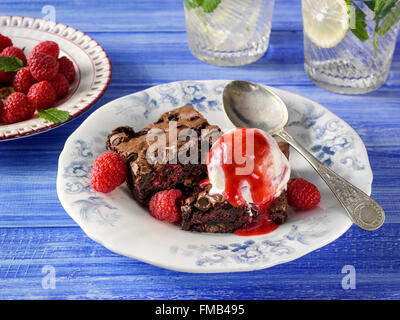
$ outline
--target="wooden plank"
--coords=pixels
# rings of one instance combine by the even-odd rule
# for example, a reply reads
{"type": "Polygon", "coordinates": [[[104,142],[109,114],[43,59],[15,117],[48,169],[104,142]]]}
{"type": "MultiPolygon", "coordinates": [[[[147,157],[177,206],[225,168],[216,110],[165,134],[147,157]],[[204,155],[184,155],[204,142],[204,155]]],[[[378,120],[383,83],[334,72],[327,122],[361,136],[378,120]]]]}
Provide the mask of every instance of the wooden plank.
{"type": "Polygon", "coordinates": [[[221,274],[189,274],[166,270],[115,254],[87,238],[79,228],[0,228],[1,249],[0,254],[0,276],[2,287],[0,298],[47,299],[191,299],[331,299],[339,298],[364,299],[399,299],[400,278],[398,272],[400,265],[400,255],[397,226],[389,224],[377,231],[366,236],[366,232],[354,227],[336,241],[295,261],[263,270],[253,272],[221,274]],[[346,290],[342,288],[342,268],[346,265],[353,265],[356,271],[356,290],[346,290]],[[54,268],[56,280],[54,289],[42,288],[42,279],[48,272],[45,266],[54,268]]]}

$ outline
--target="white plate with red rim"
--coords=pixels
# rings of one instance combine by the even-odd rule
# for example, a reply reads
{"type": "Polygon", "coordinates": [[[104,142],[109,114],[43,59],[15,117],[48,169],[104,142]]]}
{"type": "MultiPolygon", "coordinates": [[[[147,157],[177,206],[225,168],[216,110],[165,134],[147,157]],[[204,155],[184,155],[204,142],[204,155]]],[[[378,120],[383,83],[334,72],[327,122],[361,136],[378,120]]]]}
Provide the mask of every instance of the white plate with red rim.
{"type": "MultiPolygon", "coordinates": [[[[69,121],[86,111],[97,102],[106,90],[110,82],[112,69],[110,60],[102,47],[94,40],[89,36],[82,32],[66,25],[41,19],[28,17],[10,16],[0,16],[0,29],[1,34],[12,39],[14,45],[24,50],[26,56],[38,44],[43,41],[54,41],[60,46],[60,56],[66,56],[73,61],[76,71],[76,76],[75,80],[71,85],[68,95],[55,103],[54,107],[61,110],[68,111],[70,115],[69,121]]],[[[49,130],[64,123],[53,123],[38,117],[37,111],[32,119],[12,124],[5,124],[0,122],[0,141],[14,139],[28,136],[49,130]]]]}
{"type": "MultiPolygon", "coordinates": [[[[122,185],[110,193],[106,194],[95,192],[90,186],[90,172],[94,159],[104,151],[106,137],[115,127],[129,125],[138,130],[155,121],[162,113],[189,103],[202,113],[211,124],[218,124],[224,131],[234,128],[222,109],[222,91],[228,80],[212,80],[208,81],[185,81],[163,84],[115,100],[103,106],[90,115],[68,139],[60,156],[57,181],[57,190],[60,201],[67,212],[90,238],[117,253],[165,268],[185,272],[210,273],[246,271],[266,268],[296,259],[333,241],[346,232],[352,224],[344,210],[327,187],[307,162],[292,149],[290,159],[293,176],[303,177],[316,185],[322,194],[319,206],[309,211],[295,212],[291,208],[289,220],[271,233],[257,236],[238,236],[234,234],[213,234],[182,231],[178,226],[156,220],[132,198],[126,185],[122,185]]],[[[321,105],[308,99],[286,91],[272,88],[287,104],[289,112],[289,123],[287,128],[300,142],[320,159],[367,194],[371,192],[372,174],[366,150],[361,139],[349,125],[321,105]]]]}

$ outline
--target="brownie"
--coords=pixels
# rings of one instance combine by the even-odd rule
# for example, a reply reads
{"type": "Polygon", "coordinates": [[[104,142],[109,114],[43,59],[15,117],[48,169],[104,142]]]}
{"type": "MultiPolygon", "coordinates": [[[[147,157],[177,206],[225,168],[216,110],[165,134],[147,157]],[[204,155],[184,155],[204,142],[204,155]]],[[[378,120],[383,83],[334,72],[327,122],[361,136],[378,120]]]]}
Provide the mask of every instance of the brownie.
{"type": "MultiPolygon", "coordinates": [[[[242,207],[233,207],[222,195],[216,194],[210,195],[211,183],[203,190],[199,191],[186,199],[181,207],[182,215],[182,229],[192,231],[222,233],[230,233],[249,224],[254,221],[258,214],[256,208],[242,207]]],[[[269,216],[277,225],[281,224],[287,220],[288,214],[287,194],[284,190],[279,197],[269,206],[269,216]]],[[[280,148],[287,158],[289,157],[289,145],[284,142],[277,142],[280,148]]]]}
{"type": "Polygon", "coordinates": [[[174,188],[180,189],[186,196],[190,196],[196,189],[200,181],[207,177],[207,168],[205,164],[205,159],[207,152],[201,152],[202,148],[208,151],[221,134],[219,126],[210,125],[202,115],[191,106],[187,105],[165,113],[155,122],[138,131],[129,126],[119,127],[113,130],[107,139],[106,144],[107,149],[118,153],[127,161],[128,171],[127,183],[134,198],[142,204],[147,205],[152,195],[159,191],[174,188]],[[160,133],[165,133],[165,146],[162,150],[155,145],[159,141],[160,133]],[[180,161],[180,159],[187,159],[191,155],[195,155],[188,161],[180,161]],[[176,128],[176,138],[174,135],[173,128],[176,128]],[[155,152],[150,152],[153,148],[155,152]]]}
{"type": "Polygon", "coordinates": [[[205,189],[185,199],[184,203],[181,207],[182,215],[182,229],[186,230],[202,232],[223,233],[230,233],[248,224],[252,221],[254,213],[247,207],[233,207],[229,202],[225,200],[223,196],[218,194],[213,195],[209,194],[211,188],[211,184],[208,184],[205,189]]]}

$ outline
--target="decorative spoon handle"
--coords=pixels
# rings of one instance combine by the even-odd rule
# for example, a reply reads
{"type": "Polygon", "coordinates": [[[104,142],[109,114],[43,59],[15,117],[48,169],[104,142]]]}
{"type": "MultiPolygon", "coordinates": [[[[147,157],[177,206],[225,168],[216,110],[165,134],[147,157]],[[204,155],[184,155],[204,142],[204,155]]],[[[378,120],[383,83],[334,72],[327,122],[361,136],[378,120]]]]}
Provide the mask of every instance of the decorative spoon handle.
{"type": "Polygon", "coordinates": [[[385,214],[380,205],[362,191],[337,174],[328,167],[319,161],[309,152],[303,147],[288,133],[282,129],[277,135],[288,143],[302,155],[311,165],[326,183],[347,212],[353,222],[361,228],[370,231],[378,229],[384,222],[385,218],[385,214]]]}

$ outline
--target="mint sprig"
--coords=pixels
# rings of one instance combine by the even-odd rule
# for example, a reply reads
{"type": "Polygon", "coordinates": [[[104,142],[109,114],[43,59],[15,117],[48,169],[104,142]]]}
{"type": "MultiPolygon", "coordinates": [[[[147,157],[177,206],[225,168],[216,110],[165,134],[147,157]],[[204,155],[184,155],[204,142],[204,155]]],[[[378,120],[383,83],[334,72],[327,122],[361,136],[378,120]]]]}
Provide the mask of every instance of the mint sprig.
{"type": "Polygon", "coordinates": [[[55,108],[50,108],[48,109],[38,110],[39,115],[39,117],[54,123],[61,123],[66,121],[69,119],[70,115],[67,111],[60,110],[55,108]]]}
{"type": "Polygon", "coordinates": [[[201,7],[205,13],[211,13],[217,8],[221,1],[222,0],[185,0],[185,5],[188,9],[192,9],[196,8],[201,7]]]}
{"type": "Polygon", "coordinates": [[[379,42],[393,26],[397,24],[400,20],[400,6],[398,0],[372,0],[363,2],[369,9],[374,12],[375,27],[374,30],[373,39],[370,39],[370,37],[367,32],[366,15],[355,2],[355,0],[346,0],[347,5],[353,7],[355,11],[355,15],[350,15],[350,19],[355,19],[355,21],[351,21],[351,25],[355,27],[351,29],[353,34],[363,42],[371,40],[374,50],[374,55],[376,58],[379,42]]]}
{"type": "Polygon", "coordinates": [[[23,68],[23,62],[19,58],[6,56],[0,56],[0,71],[7,72],[16,72],[23,68]]]}

